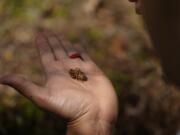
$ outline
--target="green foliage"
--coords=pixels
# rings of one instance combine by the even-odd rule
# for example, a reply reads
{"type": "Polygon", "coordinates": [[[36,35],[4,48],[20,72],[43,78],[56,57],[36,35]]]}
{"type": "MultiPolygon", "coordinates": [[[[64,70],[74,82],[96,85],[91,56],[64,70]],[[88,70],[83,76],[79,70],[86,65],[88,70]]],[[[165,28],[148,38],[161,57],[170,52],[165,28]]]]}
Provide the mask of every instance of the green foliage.
{"type": "Polygon", "coordinates": [[[12,15],[15,15],[20,14],[20,13],[24,7],[25,5],[25,1],[23,0],[4,0],[3,2],[3,6],[5,10],[6,8],[6,11],[10,11],[10,12],[14,14],[12,15]]]}
{"type": "Polygon", "coordinates": [[[68,11],[67,7],[63,6],[58,6],[55,11],[55,16],[65,18],[63,19],[68,19],[70,15],[69,10],[68,11]]]}
{"type": "Polygon", "coordinates": [[[103,31],[103,30],[98,27],[90,27],[92,28],[88,28],[86,31],[87,35],[90,40],[95,42],[102,41],[104,39],[105,35],[103,31]]]}
{"type": "Polygon", "coordinates": [[[127,85],[132,81],[132,77],[127,74],[121,73],[120,73],[116,71],[109,70],[108,72],[108,76],[109,76],[118,95],[120,95],[122,88],[126,86],[127,85]]]}
{"type": "Polygon", "coordinates": [[[20,135],[45,135],[43,134],[49,135],[64,134],[66,129],[65,124],[62,120],[53,119],[53,115],[51,118],[49,113],[46,113],[42,111],[35,106],[27,100],[21,99],[21,100],[18,104],[18,106],[12,108],[5,106],[1,105],[0,116],[0,134],[3,135],[9,135],[13,134],[20,135]]]}

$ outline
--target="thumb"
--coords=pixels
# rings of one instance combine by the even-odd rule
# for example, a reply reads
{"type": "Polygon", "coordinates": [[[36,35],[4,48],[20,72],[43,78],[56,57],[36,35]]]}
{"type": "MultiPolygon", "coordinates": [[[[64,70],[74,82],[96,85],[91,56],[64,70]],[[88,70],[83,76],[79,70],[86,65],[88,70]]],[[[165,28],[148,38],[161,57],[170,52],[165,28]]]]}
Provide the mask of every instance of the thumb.
{"type": "Polygon", "coordinates": [[[9,86],[15,89],[20,93],[31,100],[36,102],[39,98],[41,95],[42,97],[42,90],[40,89],[43,89],[39,86],[35,84],[21,76],[17,75],[5,75],[7,76],[0,77],[0,84],[8,85],[9,86]]]}

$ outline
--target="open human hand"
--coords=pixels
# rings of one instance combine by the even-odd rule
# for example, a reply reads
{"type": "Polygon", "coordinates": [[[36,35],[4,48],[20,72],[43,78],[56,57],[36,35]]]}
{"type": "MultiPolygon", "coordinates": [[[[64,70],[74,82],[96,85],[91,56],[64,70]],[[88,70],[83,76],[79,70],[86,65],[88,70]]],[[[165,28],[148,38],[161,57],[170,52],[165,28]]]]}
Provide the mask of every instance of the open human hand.
{"type": "Polygon", "coordinates": [[[67,40],[53,33],[49,32],[43,32],[38,35],[36,41],[41,60],[45,73],[46,78],[46,82],[44,86],[39,86],[26,79],[21,76],[17,75],[7,75],[0,78],[0,84],[8,85],[14,88],[20,93],[29,99],[39,107],[54,113],[68,120],[68,135],[75,134],[92,135],[100,132],[104,132],[104,134],[110,134],[113,123],[115,123],[117,116],[118,111],[118,107],[117,98],[113,87],[111,83],[103,73],[89,57],[84,50],[80,45],[73,45],[67,40]],[[71,77],[69,73],[69,69],[74,69],[79,68],[84,72],[87,77],[87,81],[76,80],[71,77]],[[83,59],[78,58],[74,59],[70,58],[73,53],[79,53],[83,59]]]}

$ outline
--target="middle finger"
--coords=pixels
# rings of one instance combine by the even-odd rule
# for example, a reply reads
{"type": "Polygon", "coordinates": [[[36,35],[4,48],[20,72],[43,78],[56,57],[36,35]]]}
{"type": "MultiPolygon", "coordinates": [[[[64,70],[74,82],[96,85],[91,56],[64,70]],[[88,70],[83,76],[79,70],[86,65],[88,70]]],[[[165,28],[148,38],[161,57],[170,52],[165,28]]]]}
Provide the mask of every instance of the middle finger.
{"type": "Polygon", "coordinates": [[[54,33],[49,32],[47,33],[46,34],[47,38],[49,42],[49,46],[51,47],[53,53],[54,53],[56,60],[63,61],[63,60],[68,58],[65,48],[62,46],[62,44],[54,33]]]}
{"type": "Polygon", "coordinates": [[[62,45],[66,52],[69,58],[73,55],[79,54],[80,55],[79,53],[74,47],[69,40],[68,41],[65,37],[57,35],[57,37],[62,44],[62,45]]]}

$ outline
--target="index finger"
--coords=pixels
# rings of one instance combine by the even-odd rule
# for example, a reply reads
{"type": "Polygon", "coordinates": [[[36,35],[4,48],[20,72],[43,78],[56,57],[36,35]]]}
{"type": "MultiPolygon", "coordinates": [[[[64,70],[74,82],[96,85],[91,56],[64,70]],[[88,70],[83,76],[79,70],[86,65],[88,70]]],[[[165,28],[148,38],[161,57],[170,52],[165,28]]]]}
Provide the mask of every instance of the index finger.
{"type": "Polygon", "coordinates": [[[49,68],[49,64],[53,62],[54,60],[55,62],[55,58],[52,52],[50,46],[49,48],[48,42],[45,36],[41,33],[40,32],[36,38],[36,42],[38,50],[41,60],[43,66],[46,72],[48,72],[49,68]]]}

